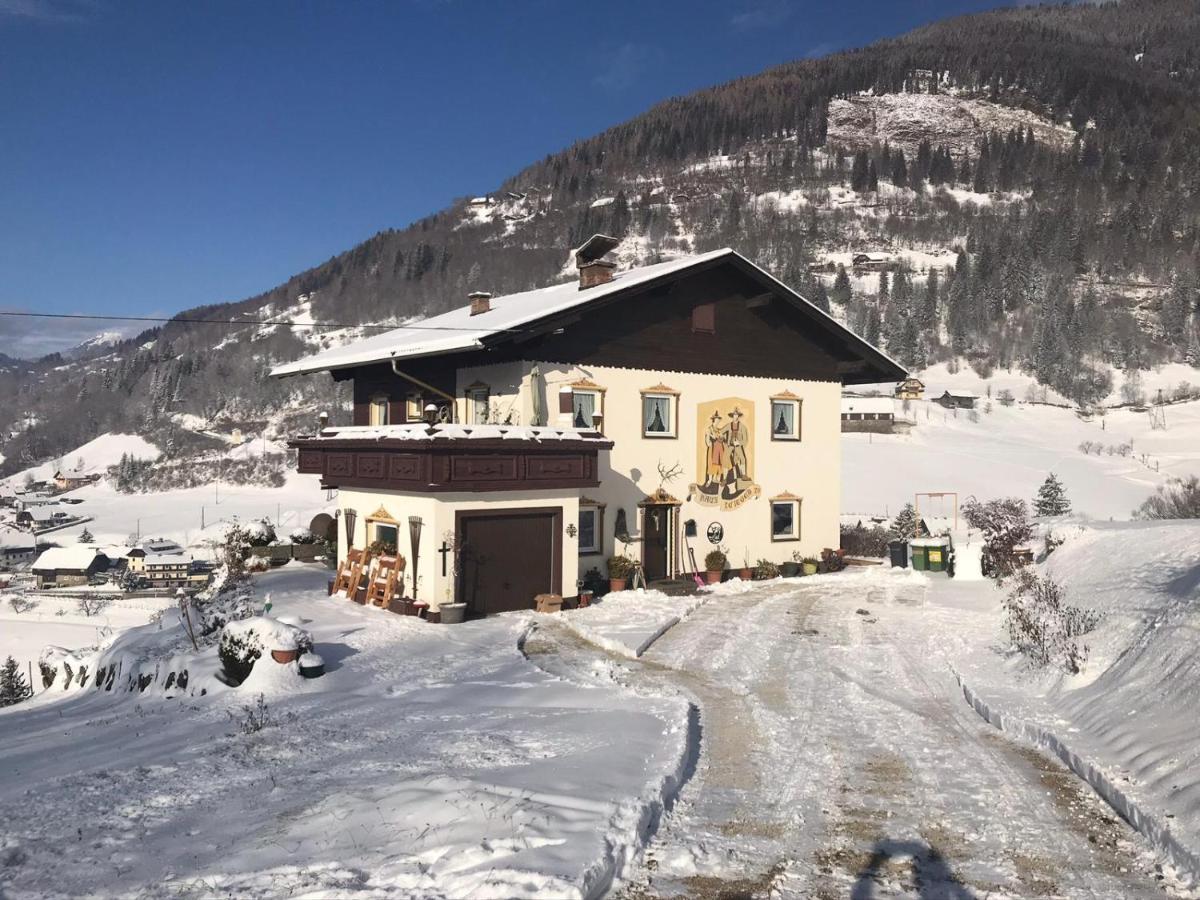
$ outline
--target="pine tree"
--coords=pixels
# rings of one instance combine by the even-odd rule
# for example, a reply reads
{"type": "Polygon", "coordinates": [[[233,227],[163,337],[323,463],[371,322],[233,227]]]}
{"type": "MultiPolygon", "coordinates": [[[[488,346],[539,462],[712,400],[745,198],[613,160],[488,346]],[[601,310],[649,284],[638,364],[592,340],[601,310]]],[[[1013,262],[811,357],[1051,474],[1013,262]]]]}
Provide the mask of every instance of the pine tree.
{"type": "Polygon", "coordinates": [[[79,534],[79,543],[84,544],[88,544],[94,542],[94,537],[90,531],[86,528],[79,534]]]}
{"type": "Polygon", "coordinates": [[[905,539],[916,536],[917,520],[916,510],[912,503],[907,503],[893,518],[888,533],[896,538],[905,539]]]}
{"type": "Polygon", "coordinates": [[[1040,516],[1061,516],[1070,513],[1071,507],[1062,484],[1053,473],[1050,473],[1039,489],[1033,503],[1035,515],[1040,516]]]}
{"type": "Polygon", "coordinates": [[[830,297],[833,302],[844,305],[850,301],[852,292],[851,285],[844,265],[839,264],[836,276],[835,277],[830,297]]]}
{"type": "Polygon", "coordinates": [[[0,707],[9,706],[23,701],[32,695],[32,689],[27,683],[16,660],[10,654],[0,669],[0,707]]]}

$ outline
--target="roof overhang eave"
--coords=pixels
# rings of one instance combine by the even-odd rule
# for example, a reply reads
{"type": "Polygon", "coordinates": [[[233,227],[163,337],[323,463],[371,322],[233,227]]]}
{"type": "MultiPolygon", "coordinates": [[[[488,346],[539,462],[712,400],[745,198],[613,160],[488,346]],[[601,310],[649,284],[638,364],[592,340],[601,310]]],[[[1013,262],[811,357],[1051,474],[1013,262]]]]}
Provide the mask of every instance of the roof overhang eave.
{"type": "Polygon", "coordinates": [[[393,351],[341,363],[297,367],[289,371],[279,370],[296,364],[287,364],[272,369],[268,377],[279,379],[301,375],[307,375],[322,372],[330,372],[395,361],[447,355],[484,349],[484,345],[478,339],[474,339],[469,345],[404,353],[393,351]]]}

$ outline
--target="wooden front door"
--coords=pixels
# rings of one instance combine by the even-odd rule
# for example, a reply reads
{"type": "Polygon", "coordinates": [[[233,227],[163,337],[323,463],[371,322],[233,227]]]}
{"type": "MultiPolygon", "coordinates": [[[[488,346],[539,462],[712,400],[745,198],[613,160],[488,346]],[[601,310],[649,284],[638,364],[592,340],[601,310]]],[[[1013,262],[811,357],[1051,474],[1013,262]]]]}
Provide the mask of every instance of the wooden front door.
{"type": "Polygon", "coordinates": [[[647,581],[651,582],[669,577],[670,524],[674,507],[666,505],[650,505],[643,508],[643,557],[642,561],[647,581]]]}
{"type": "Polygon", "coordinates": [[[457,538],[461,548],[458,599],[467,604],[468,615],[476,616],[533,608],[536,595],[542,593],[561,593],[562,547],[561,543],[562,509],[557,507],[545,509],[498,511],[461,512],[457,514],[457,538]]]}

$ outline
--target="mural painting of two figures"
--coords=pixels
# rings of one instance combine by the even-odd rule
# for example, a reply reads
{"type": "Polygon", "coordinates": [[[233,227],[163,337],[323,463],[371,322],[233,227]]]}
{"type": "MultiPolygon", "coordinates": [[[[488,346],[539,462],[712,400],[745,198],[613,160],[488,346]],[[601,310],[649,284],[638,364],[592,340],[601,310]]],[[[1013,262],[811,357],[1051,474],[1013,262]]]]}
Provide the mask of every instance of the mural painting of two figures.
{"type": "Polygon", "coordinates": [[[754,439],[754,402],[741,398],[726,398],[699,404],[697,410],[698,482],[689,486],[689,498],[700,504],[732,509],[759,495],[760,489],[753,479],[754,439]]]}

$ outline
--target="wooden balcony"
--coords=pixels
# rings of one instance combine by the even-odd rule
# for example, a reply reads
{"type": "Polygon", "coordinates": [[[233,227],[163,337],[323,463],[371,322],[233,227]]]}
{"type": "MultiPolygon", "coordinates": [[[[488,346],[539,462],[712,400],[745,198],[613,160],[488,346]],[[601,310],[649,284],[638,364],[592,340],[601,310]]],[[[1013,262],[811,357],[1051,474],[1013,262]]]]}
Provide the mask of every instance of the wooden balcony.
{"type": "Polygon", "coordinates": [[[564,429],[497,426],[421,425],[331,428],[315,436],[297,438],[288,444],[298,451],[298,472],[319,475],[323,487],[432,493],[451,492],[492,492],[587,488],[598,487],[598,453],[612,448],[612,443],[595,432],[564,429]]]}

